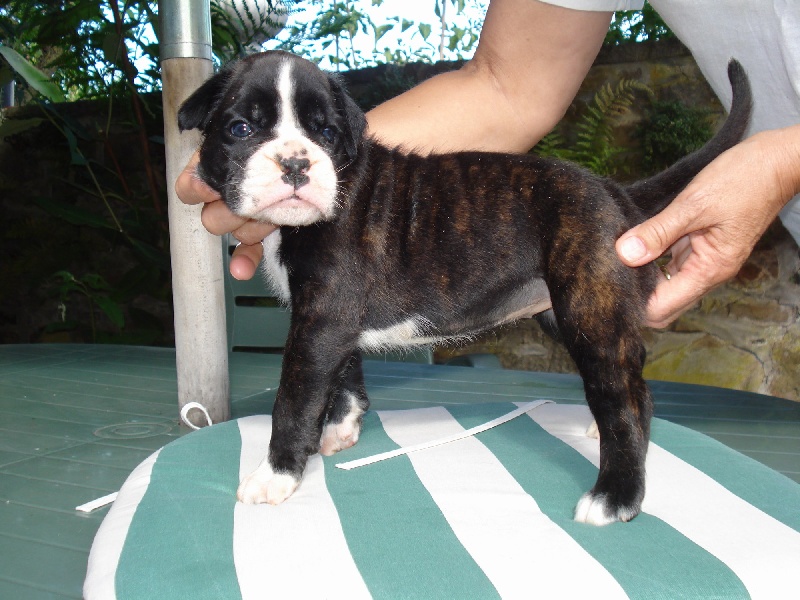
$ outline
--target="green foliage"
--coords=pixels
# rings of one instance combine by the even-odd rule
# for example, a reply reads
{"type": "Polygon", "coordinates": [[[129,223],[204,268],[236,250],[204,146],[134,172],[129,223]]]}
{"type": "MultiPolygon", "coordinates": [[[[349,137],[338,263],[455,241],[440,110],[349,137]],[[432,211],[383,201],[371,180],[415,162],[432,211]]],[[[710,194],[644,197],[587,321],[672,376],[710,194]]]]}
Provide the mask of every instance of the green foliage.
{"type": "MultiPolygon", "coordinates": [[[[158,47],[154,36],[148,34],[157,20],[155,0],[9,0],[4,8],[0,8],[0,30],[6,46],[16,51],[60,88],[69,100],[115,96],[125,96],[129,83],[144,89],[157,88],[160,84],[157,59],[158,47]]],[[[31,83],[32,79],[28,74],[17,71],[22,77],[21,83],[31,83]]]]}
{"type": "MultiPolygon", "coordinates": [[[[130,303],[142,299],[147,306],[162,303],[169,284],[165,191],[156,173],[154,156],[164,155],[159,141],[147,133],[153,122],[161,123],[160,106],[151,106],[140,91],[158,87],[157,46],[151,29],[156,20],[155,0],[63,0],[46,2],[13,0],[0,11],[0,24],[7,43],[2,54],[28,96],[39,103],[41,118],[5,121],[0,128],[10,158],[26,153],[25,128],[48,126],[61,137],[49,142],[64,154],[47,174],[54,192],[44,196],[34,185],[23,206],[3,201],[3,210],[12,217],[22,211],[19,229],[4,223],[5,237],[40,240],[34,249],[11,244],[18,262],[0,273],[0,286],[6,291],[13,289],[28,300],[26,309],[45,311],[52,295],[42,293],[53,285],[49,274],[55,272],[60,307],[72,306],[69,320],[60,315],[45,328],[45,336],[57,331],[79,341],[166,342],[159,317],[130,303]],[[56,83],[69,99],[103,99],[94,111],[107,114],[106,122],[91,120],[88,128],[67,105],[43,101],[64,99],[51,92],[56,83]],[[130,140],[124,148],[113,147],[110,129],[130,140]],[[144,171],[145,177],[132,182],[131,164],[144,171]],[[138,280],[140,287],[124,283],[138,280]],[[88,303],[74,302],[83,297],[88,303]]],[[[25,181],[18,181],[14,194],[24,194],[25,181]]],[[[0,308],[7,308],[8,296],[0,292],[0,308]]],[[[41,313],[28,318],[41,321],[41,313]]]]}
{"type": "Polygon", "coordinates": [[[56,85],[45,75],[30,63],[22,56],[12,48],[0,45],[0,54],[14,71],[18,72],[30,86],[49,100],[53,102],[64,102],[66,99],[60,88],[56,85]]]}
{"type": "Polygon", "coordinates": [[[0,209],[6,217],[2,225],[2,250],[6,260],[0,264],[0,339],[5,342],[53,339],[125,343],[170,343],[169,325],[163,322],[169,306],[169,257],[163,189],[156,189],[155,203],[142,179],[142,155],[128,151],[137,138],[138,125],[122,110],[112,137],[94,129],[93,122],[76,117],[69,105],[43,105],[38,128],[18,131],[4,140],[0,209]],[[13,322],[30,324],[23,328],[14,328],[13,322]]]}
{"type": "Polygon", "coordinates": [[[713,135],[710,110],[688,106],[678,101],[660,101],[652,104],[647,114],[647,118],[638,129],[637,136],[641,142],[643,154],[643,169],[648,173],[659,172],[683,157],[704,145],[713,135]]]}
{"type": "Polygon", "coordinates": [[[470,15],[483,13],[487,4],[486,0],[435,0],[435,15],[444,16],[438,23],[432,24],[409,19],[410,15],[388,17],[384,22],[375,22],[370,13],[369,6],[381,6],[385,0],[335,0],[331,2],[295,2],[293,8],[298,11],[321,5],[314,17],[306,22],[294,22],[279,38],[279,47],[307,57],[317,62],[326,61],[338,69],[352,69],[385,64],[404,64],[410,62],[432,62],[436,60],[461,59],[470,54],[476,46],[482,21],[470,15]],[[414,44],[400,43],[395,36],[410,33],[414,44]],[[476,10],[468,15],[465,10],[468,5],[476,10]],[[356,42],[365,39],[372,43],[368,46],[356,42]]]}
{"type": "Polygon", "coordinates": [[[93,273],[87,274],[79,278],[66,271],[59,271],[53,276],[59,301],[59,308],[62,322],[67,322],[68,304],[77,296],[84,299],[88,302],[91,327],[92,341],[97,342],[96,309],[100,309],[117,328],[123,328],[125,319],[122,309],[109,295],[111,287],[102,276],[93,273]]]}
{"type": "Polygon", "coordinates": [[[644,94],[651,98],[653,93],[649,87],[639,81],[622,79],[614,87],[609,83],[605,84],[596,94],[577,123],[576,130],[576,139],[573,144],[567,145],[559,128],[549,134],[534,148],[534,152],[544,156],[550,156],[571,161],[586,167],[599,175],[606,176],[614,175],[620,169],[619,160],[625,149],[616,143],[614,134],[615,128],[621,117],[628,114],[638,94],[644,94]]]}
{"type": "Polygon", "coordinates": [[[635,43],[647,41],[655,41],[674,37],[673,33],[649,2],[645,2],[642,10],[636,11],[619,11],[615,12],[604,42],[609,45],[618,45],[628,43],[635,43]]]}
{"type": "MultiPolygon", "coordinates": [[[[159,89],[157,0],[8,0],[4,8],[0,8],[0,36],[6,47],[22,56],[56,85],[70,99],[125,96],[132,85],[140,92],[159,89]]],[[[385,22],[376,22],[370,15],[369,7],[382,5],[385,0],[285,0],[280,6],[277,0],[265,0],[278,13],[298,13],[305,9],[314,15],[307,23],[291,23],[271,46],[296,52],[318,61],[326,58],[336,67],[356,68],[378,64],[465,58],[476,48],[487,0],[433,0],[438,23],[417,22],[410,14],[387,18],[385,22]],[[396,44],[395,34],[413,32],[414,45],[396,44]],[[371,47],[365,50],[355,39],[371,39],[371,47]]],[[[251,14],[248,10],[232,16],[220,9],[219,0],[211,2],[214,51],[221,62],[253,50],[253,41],[263,39],[262,32],[273,33],[275,23],[265,13],[251,14]]],[[[616,12],[606,42],[612,44],[661,39],[673,35],[648,2],[642,11],[616,12]]],[[[11,69],[8,61],[0,61],[0,82],[10,77],[11,69]]],[[[23,75],[24,81],[33,82],[34,76],[23,75]]]]}

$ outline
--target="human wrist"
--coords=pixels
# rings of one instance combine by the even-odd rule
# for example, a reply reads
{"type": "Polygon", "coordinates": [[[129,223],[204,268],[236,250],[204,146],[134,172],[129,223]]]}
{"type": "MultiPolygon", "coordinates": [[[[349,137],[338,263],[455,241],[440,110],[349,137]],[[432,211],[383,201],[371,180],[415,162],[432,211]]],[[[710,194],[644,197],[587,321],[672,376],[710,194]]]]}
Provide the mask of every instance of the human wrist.
{"type": "Polygon", "coordinates": [[[764,131],[754,135],[751,139],[761,147],[763,154],[767,159],[765,165],[772,169],[779,192],[777,200],[780,204],[776,207],[779,209],[794,196],[800,193],[800,124],[786,128],[764,131]]]}

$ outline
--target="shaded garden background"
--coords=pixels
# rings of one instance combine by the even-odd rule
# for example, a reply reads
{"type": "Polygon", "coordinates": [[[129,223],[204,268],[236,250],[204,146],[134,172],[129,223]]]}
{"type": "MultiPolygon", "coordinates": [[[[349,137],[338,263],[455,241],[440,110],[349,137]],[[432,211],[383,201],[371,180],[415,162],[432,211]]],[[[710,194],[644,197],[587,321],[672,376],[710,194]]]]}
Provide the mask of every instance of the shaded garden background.
{"type": "MultiPolygon", "coordinates": [[[[166,194],[155,2],[64,0],[57,2],[11,2],[0,14],[4,62],[0,68],[0,83],[16,78],[18,107],[4,110],[0,127],[0,205],[3,209],[0,274],[0,344],[57,341],[168,345],[173,344],[166,194]],[[12,55],[12,49],[35,71],[22,74],[12,55]]],[[[629,181],[658,170],[705,142],[724,113],[687,52],[647,4],[644,11],[617,15],[602,52],[563,123],[535,149],[577,161],[601,173],[629,181]]],[[[776,224],[739,278],[716,295],[665,332],[650,335],[651,364],[662,367],[648,376],[697,381],[800,398],[799,376],[791,374],[799,363],[797,249],[776,224]],[[677,357],[687,347],[697,352],[677,357]]],[[[351,91],[365,110],[441,70],[458,68],[460,61],[436,61],[446,51],[456,57],[470,54],[478,37],[473,27],[402,20],[376,24],[356,1],[322,3],[317,19],[288,33],[281,46],[342,68],[351,91]],[[420,50],[391,51],[380,44],[400,31],[411,31],[425,42],[420,50]],[[357,50],[356,35],[374,42],[371,51],[357,50]]],[[[489,350],[498,354],[506,367],[572,371],[570,359],[530,322],[492,334],[457,352],[489,350]]],[[[215,55],[219,62],[251,50],[260,30],[270,29],[276,14],[298,8],[294,3],[279,7],[265,19],[225,11],[215,2],[215,55]]],[[[463,14],[465,1],[439,0],[436,13],[463,14]]]]}

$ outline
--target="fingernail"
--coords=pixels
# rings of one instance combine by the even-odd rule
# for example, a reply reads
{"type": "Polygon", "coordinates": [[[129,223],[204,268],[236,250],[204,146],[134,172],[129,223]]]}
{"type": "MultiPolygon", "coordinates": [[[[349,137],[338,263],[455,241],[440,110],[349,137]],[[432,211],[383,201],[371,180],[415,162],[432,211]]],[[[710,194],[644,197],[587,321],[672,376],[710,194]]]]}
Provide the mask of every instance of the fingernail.
{"type": "Polygon", "coordinates": [[[637,261],[645,257],[647,253],[647,249],[641,239],[635,236],[625,239],[620,246],[620,253],[625,260],[632,262],[637,261]]]}

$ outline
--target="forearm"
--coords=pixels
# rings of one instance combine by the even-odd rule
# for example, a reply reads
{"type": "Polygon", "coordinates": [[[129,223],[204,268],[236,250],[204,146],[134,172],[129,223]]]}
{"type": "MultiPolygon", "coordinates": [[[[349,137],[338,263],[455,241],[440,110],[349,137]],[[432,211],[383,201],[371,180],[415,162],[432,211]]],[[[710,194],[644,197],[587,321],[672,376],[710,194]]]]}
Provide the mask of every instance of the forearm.
{"type": "Polygon", "coordinates": [[[368,115],[370,133],[387,143],[421,151],[479,150],[525,152],[554,127],[568,108],[602,44],[610,19],[610,13],[569,10],[531,0],[491,0],[475,57],[460,70],[439,75],[370,111],[368,115]]]}

